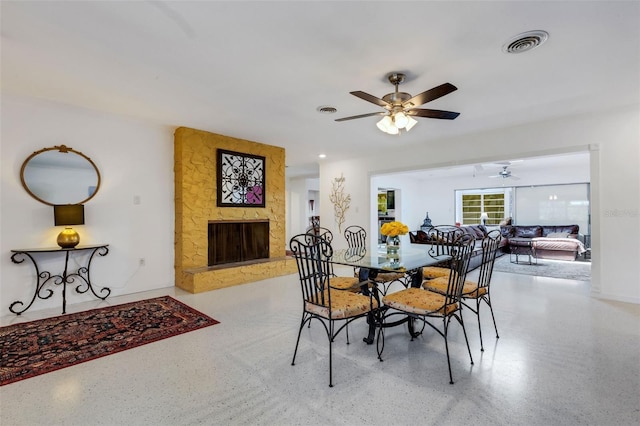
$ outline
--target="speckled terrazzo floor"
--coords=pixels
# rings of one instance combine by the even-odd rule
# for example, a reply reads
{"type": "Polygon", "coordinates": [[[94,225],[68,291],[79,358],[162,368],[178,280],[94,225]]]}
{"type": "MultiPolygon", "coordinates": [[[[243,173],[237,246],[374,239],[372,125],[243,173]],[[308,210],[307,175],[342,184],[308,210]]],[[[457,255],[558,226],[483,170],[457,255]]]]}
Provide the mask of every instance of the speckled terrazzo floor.
{"type": "MultiPolygon", "coordinates": [[[[328,388],[328,343],[320,324],[303,331],[296,366],[290,366],[301,312],[297,279],[295,275],[194,295],[173,288],[109,299],[111,304],[168,294],[219,320],[220,324],[9,385],[0,388],[0,425],[246,425],[417,425],[630,425],[640,423],[640,306],[595,299],[589,296],[589,283],[495,272],[492,292],[501,339],[495,338],[489,316],[483,316],[485,352],[480,353],[476,321],[473,315],[465,315],[475,366],[470,366],[461,330],[455,324],[449,337],[455,385],[449,385],[443,339],[428,330],[412,343],[403,326],[386,331],[385,362],[378,362],[374,348],[360,341],[367,328],[363,321],[350,326],[351,345],[346,345],[344,336],[336,340],[334,356],[334,388],[328,388]]],[[[58,310],[31,312],[19,321],[58,315],[58,310]]],[[[67,306],[69,313],[99,306],[94,302],[67,306]]],[[[2,326],[18,320],[14,317],[2,317],[2,326]]]]}

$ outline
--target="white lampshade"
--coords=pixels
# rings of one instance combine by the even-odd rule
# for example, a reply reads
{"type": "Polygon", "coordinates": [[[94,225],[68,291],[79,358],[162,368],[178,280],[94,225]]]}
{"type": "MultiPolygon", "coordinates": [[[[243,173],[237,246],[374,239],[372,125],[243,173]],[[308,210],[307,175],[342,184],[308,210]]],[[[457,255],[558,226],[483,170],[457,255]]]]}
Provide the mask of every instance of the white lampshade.
{"type": "Polygon", "coordinates": [[[482,212],[480,218],[480,223],[484,225],[486,225],[488,220],[489,220],[488,214],[486,212],[482,212]]]}
{"type": "Polygon", "coordinates": [[[394,122],[396,127],[400,129],[405,128],[409,122],[408,118],[406,114],[402,112],[399,112],[394,115],[394,122]]]}
{"type": "Polygon", "coordinates": [[[398,134],[399,130],[398,129],[394,124],[390,116],[385,116],[384,118],[377,123],[377,127],[382,131],[389,134],[398,134]]]}
{"type": "Polygon", "coordinates": [[[405,130],[408,131],[415,126],[416,123],[417,125],[417,120],[413,119],[411,116],[407,116],[407,123],[405,127],[405,130]]]}
{"type": "Polygon", "coordinates": [[[387,131],[387,125],[385,120],[390,121],[390,120],[389,116],[386,116],[376,123],[377,127],[382,131],[386,133],[387,131]]]}

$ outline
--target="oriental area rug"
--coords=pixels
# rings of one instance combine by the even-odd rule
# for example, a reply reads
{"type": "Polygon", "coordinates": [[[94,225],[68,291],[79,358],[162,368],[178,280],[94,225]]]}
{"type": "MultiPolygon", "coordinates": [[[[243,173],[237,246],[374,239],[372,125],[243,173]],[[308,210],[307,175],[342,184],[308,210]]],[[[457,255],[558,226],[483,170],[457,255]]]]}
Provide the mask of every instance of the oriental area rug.
{"type": "Polygon", "coordinates": [[[169,296],[155,298],[80,312],[18,324],[0,327],[0,386],[81,363],[174,336],[217,324],[216,320],[169,296]]]}

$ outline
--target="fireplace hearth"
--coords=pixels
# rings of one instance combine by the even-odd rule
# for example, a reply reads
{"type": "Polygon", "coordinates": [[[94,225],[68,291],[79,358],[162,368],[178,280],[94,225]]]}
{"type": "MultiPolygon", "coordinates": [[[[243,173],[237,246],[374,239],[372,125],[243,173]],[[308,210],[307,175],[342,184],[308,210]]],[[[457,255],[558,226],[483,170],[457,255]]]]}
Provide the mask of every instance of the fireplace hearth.
{"type": "Polygon", "coordinates": [[[210,221],[208,225],[208,266],[212,266],[256,260],[265,259],[269,258],[269,220],[224,220],[222,221],[210,221]]]}

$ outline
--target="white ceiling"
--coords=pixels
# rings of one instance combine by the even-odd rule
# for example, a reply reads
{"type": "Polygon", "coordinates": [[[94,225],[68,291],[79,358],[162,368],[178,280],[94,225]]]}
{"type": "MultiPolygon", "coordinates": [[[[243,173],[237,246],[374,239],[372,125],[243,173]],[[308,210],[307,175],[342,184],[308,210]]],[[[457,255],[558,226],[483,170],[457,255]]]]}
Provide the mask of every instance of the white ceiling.
{"type": "Polygon", "coordinates": [[[484,185],[502,185],[507,182],[512,185],[518,186],[518,182],[521,178],[530,179],[550,173],[555,173],[559,170],[565,170],[584,171],[588,176],[590,167],[590,155],[587,151],[577,153],[561,154],[549,156],[531,157],[485,163],[469,164],[423,170],[410,170],[403,172],[394,172],[387,175],[410,175],[413,180],[425,180],[444,178],[460,177],[469,179],[478,178],[476,183],[480,182],[484,185]],[[505,166],[515,179],[501,177],[499,174],[505,166]]]}
{"type": "Polygon", "coordinates": [[[588,112],[597,112],[640,102],[640,3],[636,1],[457,1],[297,2],[245,1],[1,2],[1,80],[3,92],[38,97],[101,111],[122,114],[176,127],[184,126],[285,147],[290,175],[317,171],[318,154],[325,153],[329,159],[349,159],[378,151],[392,142],[401,147],[432,142],[451,136],[588,112]],[[398,137],[382,133],[374,126],[379,116],[335,123],[334,118],[381,111],[380,107],[348,94],[357,89],[379,97],[394,90],[385,77],[391,71],[404,71],[409,77],[400,89],[414,95],[448,81],[459,90],[423,106],[462,113],[455,121],[421,118],[412,131],[398,137]],[[527,53],[505,54],[501,46],[518,33],[543,29],[551,35],[545,44],[527,53]],[[318,113],[319,106],[333,106],[339,111],[332,115],[318,113]]]}

